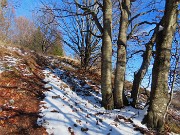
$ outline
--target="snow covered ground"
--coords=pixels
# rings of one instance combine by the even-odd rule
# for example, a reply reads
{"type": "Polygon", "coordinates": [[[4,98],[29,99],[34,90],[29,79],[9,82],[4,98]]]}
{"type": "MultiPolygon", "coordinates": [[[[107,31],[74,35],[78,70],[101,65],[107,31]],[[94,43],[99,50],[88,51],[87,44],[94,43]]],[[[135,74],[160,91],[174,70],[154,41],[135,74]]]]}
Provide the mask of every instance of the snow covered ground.
{"type": "Polygon", "coordinates": [[[67,76],[64,71],[58,69],[52,70],[47,69],[43,71],[46,77],[44,81],[48,82],[45,87],[49,89],[49,91],[45,92],[46,97],[44,99],[41,103],[40,115],[43,117],[38,119],[38,124],[44,126],[49,134],[58,135],[69,135],[67,134],[74,135],[137,135],[142,134],[138,131],[135,131],[133,126],[131,122],[127,121],[118,116],[122,116],[126,118],[131,118],[134,124],[144,128],[147,128],[141,124],[141,121],[144,116],[146,109],[142,110],[137,110],[131,107],[127,107],[120,110],[107,111],[100,106],[101,97],[101,93],[95,92],[91,89],[91,87],[74,77],[72,78],[67,76]],[[70,85],[69,80],[73,81],[76,86],[70,85]]]}
{"type": "Polygon", "coordinates": [[[25,55],[19,48],[13,47],[9,47],[11,46],[5,47],[0,45],[0,49],[7,49],[6,52],[7,50],[9,54],[4,56],[0,58],[0,73],[1,73],[6,70],[10,71],[13,66],[14,68],[21,59],[17,58],[15,58],[12,54],[12,52],[15,52],[19,54],[24,56],[25,55]],[[10,55],[12,56],[9,56],[10,55]]]}
{"type": "Polygon", "coordinates": [[[6,70],[10,70],[11,67],[14,67],[19,60],[19,59],[9,56],[5,56],[1,59],[3,60],[0,60],[0,73],[1,73],[6,70]]]}

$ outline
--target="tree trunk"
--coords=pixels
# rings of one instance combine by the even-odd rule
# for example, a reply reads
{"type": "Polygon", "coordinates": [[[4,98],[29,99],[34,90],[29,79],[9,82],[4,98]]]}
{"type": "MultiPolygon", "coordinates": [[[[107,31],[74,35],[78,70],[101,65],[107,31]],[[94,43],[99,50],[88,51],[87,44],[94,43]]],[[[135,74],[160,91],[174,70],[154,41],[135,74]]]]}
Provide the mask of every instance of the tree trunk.
{"type": "Polygon", "coordinates": [[[151,59],[152,55],[152,51],[153,47],[156,37],[156,32],[158,31],[154,31],[154,33],[151,39],[146,45],[146,49],[143,55],[143,61],[140,68],[136,74],[135,72],[133,83],[131,94],[131,98],[133,99],[132,104],[133,107],[136,107],[136,105],[138,98],[139,91],[141,83],[148,69],[151,59]]]}
{"type": "MultiPolygon", "coordinates": [[[[89,63],[91,55],[91,46],[92,36],[90,32],[88,32],[86,33],[85,44],[86,44],[85,49],[84,65],[85,71],[89,65],[89,63]]],[[[90,27],[90,25],[88,21],[89,21],[87,18],[87,31],[91,30],[90,27]]]]}
{"type": "Polygon", "coordinates": [[[112,74],[112,4],[111,0],[103,0],[103,25],[104,27],[102,43],[102,57],[101,78],[101,82],[102,100],[102,104],[105,108],[106,109],[110,110],[114,108],[113,98],[112,89],[112,84],[111,80],[112,74]]]}
{"type": "Polygon", "coordinates": [[[145,116],[144,121],[147,125],[150,128],[158,130],[160,132],[164,130],[164,122],[167,111],[168,101],[169,101],[168,96],[168,74],[170,66],[170,62],[171,50],[173,36],[177,25],[177,18],[178,12],[177,7],[178,9],[178,4],[177,0],[166,0],[164,19],[162,26],[163,26],[163,30],[158,32],[156,43],[156,55],[152,73],[152,81],[150,99],[150,105],[148,109],[148,114],[145,116]]]}
{"type": "Polygon", "coordinates": [[[130,0],[122,0],[121,5],[120,4],[121,10],[120,25],[118,38],[117,47],[117,59],[115,75],[114,85],[114,102],[115,108],[121,108],[125,105],[123,104],[128,102],[127,101],[123,91],[124,89],[125,74],[126,68],[126,55],[127,37],[127,33],[129,22],[128,20],[130,12],[130,0]],[[124,102],[125,101],[127,102],[124,102]]]}

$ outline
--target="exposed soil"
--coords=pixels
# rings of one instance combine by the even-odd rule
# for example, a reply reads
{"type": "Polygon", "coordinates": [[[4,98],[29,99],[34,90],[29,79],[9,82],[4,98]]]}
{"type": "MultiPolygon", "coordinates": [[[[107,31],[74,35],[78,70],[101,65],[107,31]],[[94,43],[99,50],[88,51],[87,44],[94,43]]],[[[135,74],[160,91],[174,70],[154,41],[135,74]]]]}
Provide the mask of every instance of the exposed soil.
{"type": "MultiPolygon", "coordinates": [[[[0,135],[47,135],[46,130],[42,127],[37,125],[37,120],[39,116],[39,106],[40,102],[44,97],[43,93],[44,89],[44,82],[42,81],[44,77],[41,70],[39,65],[38,65],[33,57],[27,56],[22,56],[21,59],[16,66],[12,67],[6,67],[7,69],[0,74],[0,135]],[[31,64],[31,66],[28,65],[31,64]]],[[[10,55],[10,56],[17,55],[16,53],[12,54],[12,53],[9,54],[7,50],[4,50],[1,54],[1,61],[2,63],[2,58],[6,55],[10,55]]],[[[19,56],[22,54],[17,54],[19,55],[19,56]]]]}

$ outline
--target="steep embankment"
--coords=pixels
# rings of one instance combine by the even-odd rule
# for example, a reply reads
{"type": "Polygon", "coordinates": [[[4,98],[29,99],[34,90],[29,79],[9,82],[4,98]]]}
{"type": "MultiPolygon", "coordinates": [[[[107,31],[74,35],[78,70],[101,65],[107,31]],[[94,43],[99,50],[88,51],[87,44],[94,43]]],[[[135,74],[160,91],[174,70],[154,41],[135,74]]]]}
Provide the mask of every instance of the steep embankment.
{"type": "Polygon", "coordinates": [[[15,48],[16,47],[4,46],[2,43],[0,46],[0,133],[1,135],[14,134],[12,135],[21,134],[26,134],[37,135],[46,134],[46,130],[42,127],[40,127],[36,124],[38,116],[39,108],[39,103],[44,97],[43,90],[44,92],[44,81],[43,83],[44,75],[41,69],[41,65],[37,64],[41,58],[31,52],[27,52],[21,49],[15,48]]]}
{"type": "Polygon", "coordinates": [[[100,105],[101,99],[101,95],[100,88],[93,84],[91,80],[85,79],[82,80],[72,74],[60,69],[56,68],[57,69],[48,69],[44,70],[44,74],[46,75],[45,80],[47,83],[45,87],[49,89],[49,91],[45,92],[46,97],[42,102],[40,115],[43,117],[38,120],[38,124],[43,125],[47,130],[48,134],[59,135],[69,135],[67,134],[76,135],[87,135],[85,134],[93,135],[97,134],[98,135],[121,135],[119,134],[128,135],[132,135],[144,133],[152,133],[146,129],[147,128],[140,123],[142,119],[146,110],[138,110],[131,107],[127,107],[120,110],[107,111],[100,105]],[[92,88],[96,87],[96,91],[92,88]]]}

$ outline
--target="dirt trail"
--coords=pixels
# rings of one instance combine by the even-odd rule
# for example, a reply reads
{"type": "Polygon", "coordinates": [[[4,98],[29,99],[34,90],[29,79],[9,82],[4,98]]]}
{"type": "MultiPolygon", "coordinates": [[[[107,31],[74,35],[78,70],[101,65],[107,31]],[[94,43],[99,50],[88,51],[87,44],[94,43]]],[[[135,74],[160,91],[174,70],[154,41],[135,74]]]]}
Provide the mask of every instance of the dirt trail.
{"type": "Polygon", "coordinates": [[[15,48],[8,48],[0,47],[1,52],[0,59],[0,65],[1,69],[0,76],[0,135],[47,135],[46,131],[43,127],[39,127],[36,123],[37,123],[37,118],[39,117],[38,112],[39,114],[39,105],[40,101],[44,98],[43,91],[45,91],[44,86],[44,81],[43,83],[44,76],[41,69],[41,66],[37,64],[37,58],[31,53],[26,53],[19,49],[15,48]]]}

